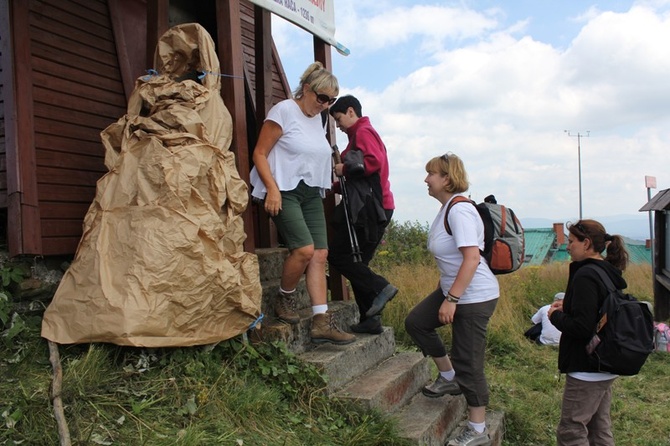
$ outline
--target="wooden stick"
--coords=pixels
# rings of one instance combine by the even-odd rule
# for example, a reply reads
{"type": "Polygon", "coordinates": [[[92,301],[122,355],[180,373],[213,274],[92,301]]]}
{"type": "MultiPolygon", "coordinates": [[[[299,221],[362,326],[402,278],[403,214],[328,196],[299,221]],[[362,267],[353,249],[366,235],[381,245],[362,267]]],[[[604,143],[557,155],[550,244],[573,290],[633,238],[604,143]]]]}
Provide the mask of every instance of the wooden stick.
{"type": "Polygon", "coordinates": [[[66,419],[61,398],[62,376],[62,368],[61,366],[58,345],[52,341],[48,341],[49,349],[49,357],[53,370],[53,379],[51,389],[51,398],[53,406],[55,418],[56,418],[61,446],[71,446],[71,441],[66,419]]]}

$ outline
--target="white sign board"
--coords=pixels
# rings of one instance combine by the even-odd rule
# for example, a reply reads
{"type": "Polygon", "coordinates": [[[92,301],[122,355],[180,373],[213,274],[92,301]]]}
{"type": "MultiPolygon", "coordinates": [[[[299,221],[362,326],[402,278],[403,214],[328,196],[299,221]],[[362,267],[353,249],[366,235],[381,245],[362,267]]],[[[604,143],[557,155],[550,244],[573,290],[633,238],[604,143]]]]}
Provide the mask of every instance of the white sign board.
{"type": "Polygon", "coordinates": [[[335,47],[337,51],[346,56],[351,51],[335,40],[334,0],[249,0],[253,3],[297,25],[335,47]]]}
{"type": "Polygon", "coordinates": [[[657,186],[656,181],[656,177],[652,176],[645,176],[645,182],[646,188],[651,188],[655,189],[657,186]]]}

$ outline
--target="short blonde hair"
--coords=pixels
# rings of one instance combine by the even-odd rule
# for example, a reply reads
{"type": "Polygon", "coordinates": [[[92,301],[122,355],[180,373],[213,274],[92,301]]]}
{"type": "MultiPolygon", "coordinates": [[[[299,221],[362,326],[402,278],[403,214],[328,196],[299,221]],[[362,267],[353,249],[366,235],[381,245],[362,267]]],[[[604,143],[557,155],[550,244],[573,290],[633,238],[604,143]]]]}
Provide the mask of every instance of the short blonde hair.
{"type": "Polygon", "coordinates": [[[303,96],[303,89],[304,85],[309,84],[313,91],[324,91],[333,92],[333,97],[336,97],[339,93],[339,86],[337,78],[329,71],[324,68],[321,62],[315,62],[310,64],[301,77],[299,84],[293,92],[294,98],[298,99],[303,96]]]}
{"type": "Polygon", "coordinates": [[[446,189],[447,192],[452,193],[463,193],[469,189],[469,183],[467,173],[465,170],[462,160],[457,156],[451,153],[447,153],[437,157],[435,157],[428,161],[425,168],[427,173],[437,173],[443,176],[449,176],[450,182],[446,189]]]}

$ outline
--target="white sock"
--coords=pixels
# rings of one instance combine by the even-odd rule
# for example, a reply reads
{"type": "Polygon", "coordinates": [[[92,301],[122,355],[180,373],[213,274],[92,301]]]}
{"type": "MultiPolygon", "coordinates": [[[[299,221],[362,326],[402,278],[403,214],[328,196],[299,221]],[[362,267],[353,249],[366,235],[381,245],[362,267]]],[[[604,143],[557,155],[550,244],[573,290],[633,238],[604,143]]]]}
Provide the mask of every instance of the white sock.
{"type": "Polygon", "coordinates": [[[455,371],[456,370],[452,369],[448,371],[440,371],[440,375],[444,378],[449,381],[452,381],[455,377],[455,371]]]}
{"type": "Polygon", "coordinates": [[[312,311],[313,315],[322,314],[322,313],[326,313],[328,309],[328,305],[327,304],[323,304],[321,305],[313,305],[312,307],[312,311]]]}
{"type": "Polygon", "coordinates": [[[469,425],[477,432],[479,433],[483,433],[486,427],[486,423],[485,422],[479,423],[475,423],[471,421],[469,421],[469,425]]]}

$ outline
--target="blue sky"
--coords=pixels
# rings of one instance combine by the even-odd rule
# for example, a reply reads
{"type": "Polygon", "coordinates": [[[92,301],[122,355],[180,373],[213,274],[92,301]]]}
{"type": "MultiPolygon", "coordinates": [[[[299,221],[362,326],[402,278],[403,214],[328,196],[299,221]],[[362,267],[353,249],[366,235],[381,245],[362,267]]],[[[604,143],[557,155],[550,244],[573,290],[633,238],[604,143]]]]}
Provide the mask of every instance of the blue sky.
{"type": "MultiPolygon", "coordinates": [[[[578,143],[563,130],[590,135],[581,139],[582,206],[585,219],[628,214],[640,218],[644,226],[647,216],[637,211],[647,200],[644,175],[656,176],[659,191],[670,186],[670,0],[646,1],[611,0],[599,3],[586,0],[492,0],[470,1],[336,0],[336,39],[352,51],[346,58],[333,50],[333,70],[340,83],[341,94],[355,94],[387,145],[391,167],[391,180],[397,206],[395,217],[398,221],[431,222],[440,204],[427,195],[424,166],[427,160],[449,151],[462,157],[470,176],[472,198],[479,202],[491,192],[523,218],[543,218],[558,222],[575,221],[579,215],[578,143]]],[[[273,21],[273,35],[291,87],[295,87],[302,72],[312,60],[312,37],[277,17],[273,21]]],[[[346,145],[346,135],[337,131],[338,146],[346,145]]]]}

